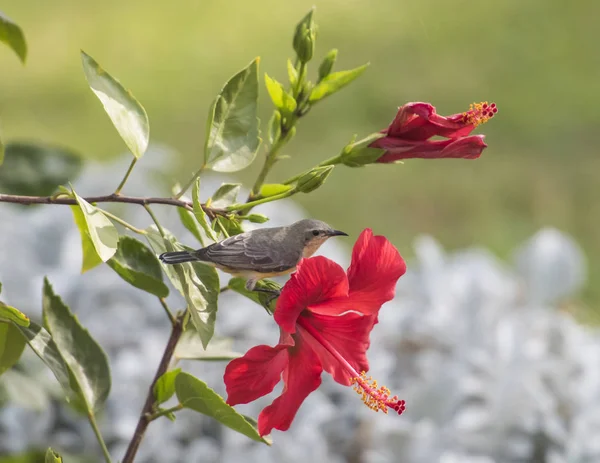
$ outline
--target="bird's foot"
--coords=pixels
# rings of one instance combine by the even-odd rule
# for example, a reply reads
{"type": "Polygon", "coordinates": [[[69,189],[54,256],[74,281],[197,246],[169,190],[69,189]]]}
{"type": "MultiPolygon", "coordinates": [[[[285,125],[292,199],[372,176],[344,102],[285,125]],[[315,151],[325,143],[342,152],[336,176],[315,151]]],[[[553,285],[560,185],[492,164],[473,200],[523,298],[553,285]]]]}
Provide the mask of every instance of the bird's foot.
{"type": "Polygon", "coordinates": [[[268,296],[265,301],[265,305],[269,306],[273,300],[274,300],[280,296],[281,292],[282,291],[273,289],[259,288],[255,287],[253,290],[257,292],[265,293],[269,295],[268,296]]]}

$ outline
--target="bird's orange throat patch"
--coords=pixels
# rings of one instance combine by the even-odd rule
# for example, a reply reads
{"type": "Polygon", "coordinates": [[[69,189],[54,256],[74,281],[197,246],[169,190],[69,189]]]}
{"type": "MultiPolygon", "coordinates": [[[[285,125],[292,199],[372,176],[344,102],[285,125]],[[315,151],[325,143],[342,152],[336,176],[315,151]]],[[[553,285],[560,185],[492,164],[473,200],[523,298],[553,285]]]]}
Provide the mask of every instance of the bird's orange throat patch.
{"type": "Polygon", "coordinates": [[[317,237],[311,240],[305,247],[303,251],[303,258],[308,258],[312,256],[319,248],[329,237],[328,236],[324,236],[322,237],[317,237]]]}

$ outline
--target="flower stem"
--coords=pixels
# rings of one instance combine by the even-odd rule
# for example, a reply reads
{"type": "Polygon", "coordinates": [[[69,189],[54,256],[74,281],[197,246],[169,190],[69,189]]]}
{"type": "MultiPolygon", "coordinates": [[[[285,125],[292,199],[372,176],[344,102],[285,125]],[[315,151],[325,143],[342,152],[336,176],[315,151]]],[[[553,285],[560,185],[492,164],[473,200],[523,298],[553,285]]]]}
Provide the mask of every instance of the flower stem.
{"type": "Polygon", "coordinates": [[[148,233],[146,231],[138,228],[130,224],[124,220],[113,214],[105,210],[100,209],[102,210],[100,211],[109,218],[127,228],[135,233],[143,235],[145,235],[148,233]]]}
{"type": "Polygon", "coordinates": [[[105,458],[106,463],[111,463],[112,461],[109,452],[101,434],[98,426],[93,412],[89,410],[88,415],[88,419],[99,443],[105,458]]]}
{"type": "MultiPolygon", "coordinates": [[[[323,167],[331,165],[336,165],[340,163],[342,158],[341,154],[330,158],[318,164],[316,167],[323,167]]],[[[308,170],[300,173],[290,178],[283,182],[283,184],[288,185],[293,183],[312,170],[313,168],[308,170]]]]}
{"type": "Polygon", "coordinates": [[[115,195],[119,195],[130,175],[137,161],[137,157],[133,157],[132,161],[121,182],[117,188],[114,193],[115,195]]]}
{"type": "Polygon", "coordinates": [[[179,199],[193,184],[196,180],[201,174],[202,173],[206,166],[202,165],[198,171],[194,174],[190,180],[173,198],[175,199],[179,199]]]}
{"type": "Polygon", "coordinates": [[[285,142],[281,135],[280,138],[272,145],[270,150],[267,154],[265,161],[261,170],[252,188],[249,198],[249,203],[254,197],[258,196],[261,187],[265,181],[268,174],[276,162],[278,153],[283,146],[284,146],[285,142]]]}

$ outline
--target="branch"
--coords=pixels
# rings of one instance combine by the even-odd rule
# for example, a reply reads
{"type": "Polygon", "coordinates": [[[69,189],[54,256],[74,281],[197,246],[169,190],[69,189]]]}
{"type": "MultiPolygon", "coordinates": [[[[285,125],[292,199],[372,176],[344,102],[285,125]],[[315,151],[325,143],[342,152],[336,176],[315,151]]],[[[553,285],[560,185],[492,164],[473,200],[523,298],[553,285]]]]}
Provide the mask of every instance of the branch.
{"type": "Polygon", "coordinates": [[[121,463],[132,463],[134,459],[152,417],[155,400],[153,389],[156,382],[167,370],[177,344],[182,334],[184,324],[185,312],[176,317],[172,327],[172,330],[156,373],[150,387],[133,436],[130,442],[124,457],[121,463]]]}
{"type": "MultiPolygon", "coordinates": [[[[162,204],[180,207],[193,211],[193,206],[192,202],[173,198],[151,197],[136,197],[111,194],[102,196],[93,196],[82,198],[91,203],[126,203],[142,205],[153,204],[162,204]]],[[[73,198],[58,196],[26,196],[18,195],[0,194],[0,202],[12,203],[25,205],[42,204],[77,205],[77,201],[73,198]]],[[[226,211],[216,208],[212,208],[202,204],[202,208],[209,216],[213,217],[216,215],[226,215],[226,211]]]]}

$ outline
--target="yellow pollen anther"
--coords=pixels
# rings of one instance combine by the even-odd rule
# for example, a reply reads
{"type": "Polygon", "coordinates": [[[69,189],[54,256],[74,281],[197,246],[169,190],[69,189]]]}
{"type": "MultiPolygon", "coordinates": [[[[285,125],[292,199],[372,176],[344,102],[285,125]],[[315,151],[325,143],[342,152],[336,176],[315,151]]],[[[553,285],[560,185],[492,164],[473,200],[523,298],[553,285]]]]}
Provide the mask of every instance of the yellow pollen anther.
{"type": "Polygon", "coordinates": [[[496,104],[494,103],[489,104],[486,100],[485,102],[471,104],[469,111],[463,113],[463,121],[465,125],[472,125],[476,127],[487,122],[490,119],[496,114],[498,110],[496,104]]]}
{"type": "Polygon", "coordinates": [[[405,409],[405,400],[399,400],[397,396],[390,397],[391,392],[386,386],[378,386],[378,382],[370,376],[368,378],[363,370],[359,377],[353,378],[353,389],[360,395],[363,402],[371,409],[377,412],[380,410],[387,414],[389,407],[401,415],[405,409]]]}

